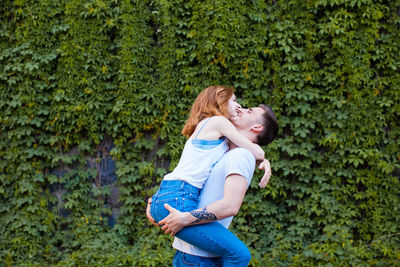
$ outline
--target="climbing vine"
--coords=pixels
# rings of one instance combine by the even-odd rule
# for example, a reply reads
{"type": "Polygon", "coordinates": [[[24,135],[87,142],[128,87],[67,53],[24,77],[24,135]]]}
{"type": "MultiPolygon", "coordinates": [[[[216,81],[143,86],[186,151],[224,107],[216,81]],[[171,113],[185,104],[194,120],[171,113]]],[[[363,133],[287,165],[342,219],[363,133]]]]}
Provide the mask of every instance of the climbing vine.
{"type": "Polygon", "coordinates": [[[400,129],[398,123],[400,119],[400,1],[349,0],[275,1],[92,0],[87,1],[65,0],[2,0],[0,8],[0,260],[7,266],[117,266],[170,266],[173,254],[170,237],[148,223],[145,217],[146,199],[154,193],[163,176],[177,164],[185,139],[180,133],[195,96],[208,85],[219,84],[233,86],[242,106],[255,106],[261,103],[270,104],[278,116],[280,127],[279,137],[264,150],[272,165],[273,176],[267,188],[261,190],[256,186],[261,174],[256,172],[239,214],[230,229],[247,244],[252,253],[251,266],[318,266],[322,265],[397,266],[400,260],[400,198],[400,129]]]}

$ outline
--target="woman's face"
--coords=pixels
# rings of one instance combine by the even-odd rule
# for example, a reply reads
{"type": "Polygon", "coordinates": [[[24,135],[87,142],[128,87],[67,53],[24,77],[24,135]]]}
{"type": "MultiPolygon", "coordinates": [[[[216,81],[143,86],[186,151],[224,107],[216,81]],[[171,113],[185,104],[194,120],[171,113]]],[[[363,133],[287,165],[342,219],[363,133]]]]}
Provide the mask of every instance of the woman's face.
{"type": "Polygon", "coordinates": [[[234,93],[228,101],[228,106],[227,106],[230,116],[236,116],[239,111],[240,111],[241,107],[241,105],[240,104],[236,102],[236,95],[235,97],[234,93]]]}

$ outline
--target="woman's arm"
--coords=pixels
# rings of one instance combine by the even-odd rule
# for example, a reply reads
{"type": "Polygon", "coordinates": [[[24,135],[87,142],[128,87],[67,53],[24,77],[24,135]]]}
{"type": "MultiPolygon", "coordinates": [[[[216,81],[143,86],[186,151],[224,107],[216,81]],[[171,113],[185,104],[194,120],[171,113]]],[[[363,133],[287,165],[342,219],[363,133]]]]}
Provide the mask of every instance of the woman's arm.
{"type": "Polygon", "coordinates": [[[240,147],[245,148],[251,152],[254,156],[257,161],[261,163],[258,168],[264,170],[264,174],[259,185],[261,188],[265,187],[268,181],[271,176],[271,170],[269,162],[264,157],[264,152],[260,146],[252,142],[245,136],[238,131],[232,123],[226,118],[222,116],[216,116],[211,119],[205,129],[200,133],[199,138],[201,139],[212,140],[217,139],[223,136],[227,137],[232,143],[240,147]]]}
{"type": "Polygon", "coordinates": [[[264,151],[259,145],[252,142],[246,137],[242,134],[238,132],[234,125],[229,120],[221,116],[219,116],[209,122],[211,122],[214,129],[219,132],[221,136],[224,136],[229,139],[229,141],[240,147],[244,148],[250,151],[254,156],[256,160],[264,161],[264,151]]]}
{"type": "Polygon", "coordinates": [[[266,186],[271,176],[271,169],[270,164],[268,160],[264,158],[264,152],[259,145],[252,142],[246,137],[237,131],[237,130],[231,121],[230,121],[224,117],[216,117],[216,120],[214,120],[214,124],[221,135],[227,137],[231,142],[240,147],[248,149],[254,156],[257,161],[261,162],[258,167],[260,170],[264,170],[264,174],[259,184],[260,187],[263,188],[266,186]]]}

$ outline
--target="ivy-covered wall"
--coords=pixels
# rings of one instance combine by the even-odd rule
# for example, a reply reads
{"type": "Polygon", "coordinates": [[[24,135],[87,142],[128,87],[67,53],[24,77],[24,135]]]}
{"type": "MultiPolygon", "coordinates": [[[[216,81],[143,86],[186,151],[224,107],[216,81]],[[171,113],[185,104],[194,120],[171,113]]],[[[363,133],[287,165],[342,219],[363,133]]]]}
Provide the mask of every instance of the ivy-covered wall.
{"type": "Polygon", "coordinates": [[[240,212],[231,228],[248,246],[253,254],[251,266],[395,266],[400,264],[400,59],[400,0],[309,0],[261,1],[221,0],[205,1],[183,0],[14,0],[0,0],[0,262],[6,266],[170,266],[173,253],[171,238],[149,224],[145,217],[146,199],[153,194],[164,174],[177,164],[185,139],[180,132],[194,98],[205,86],[217,84],[234,86],[242,106],[253,106],[263,103],[270,104],[276,112],[281,128],[278,139],[265,149],[273,169],[273,176],[267,188],[260,190],[256,185],[262,174],[257,172],[240,212]]]}

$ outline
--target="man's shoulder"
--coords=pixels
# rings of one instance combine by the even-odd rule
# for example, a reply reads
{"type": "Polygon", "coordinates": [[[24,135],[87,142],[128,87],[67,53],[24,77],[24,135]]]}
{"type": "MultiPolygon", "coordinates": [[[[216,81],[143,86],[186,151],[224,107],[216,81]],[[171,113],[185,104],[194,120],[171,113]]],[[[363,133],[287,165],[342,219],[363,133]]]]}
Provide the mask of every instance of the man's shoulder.
{"type": "Polygon", "coordinates": [[[242,169],[250,171],[251,173],[254,172],[254,171],[256,160],[253,154],[248,150],[244,148],[239,147],[226,152],[222,160],[221,164],[225,165],[225,169],[242,169]]]}
{"type": "Polygon", "coordinates": [[[253,154],[248,150],[244,148],[240,147],[237,147],[225,153],[224,157],[241,160],[239,159],[244,159],[255,162],[255,158],[253,154]]]}
{"type": "Polygon", "coordinates": [[[223,160],[222,164],[224,165],[224,176],[225,178],[232,174],[236,174],[240,175],[245,178],[247,182],[247,186],[249,186],[251,182],[254,173],[256,160],[252,153],[246,149],[240,147],[231,150],[225,154],[227,156],[223,160]]]}
{"type": "Polygon", "coordinates": [[[222,177],[224,178],[223,180],[231,174],[235,173],[244,176],[249,183],[253,174],[255,169],[255,165],[256,161],[252,153],[246,149],[242,148],[235,148],[225,153],[221,160],[217,162],[217,163],[213,168],[207,181],[211,179],[218,179],[222,177]]]}

